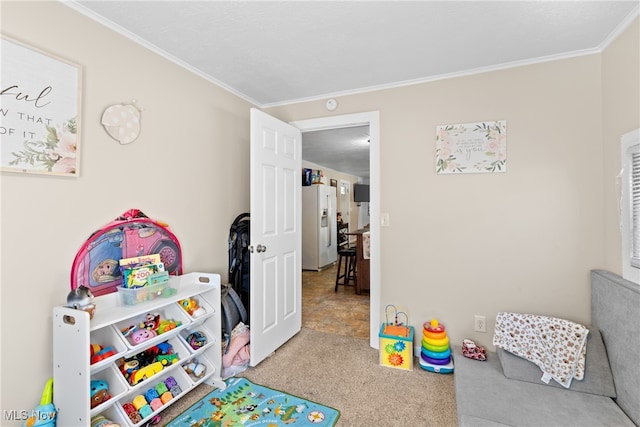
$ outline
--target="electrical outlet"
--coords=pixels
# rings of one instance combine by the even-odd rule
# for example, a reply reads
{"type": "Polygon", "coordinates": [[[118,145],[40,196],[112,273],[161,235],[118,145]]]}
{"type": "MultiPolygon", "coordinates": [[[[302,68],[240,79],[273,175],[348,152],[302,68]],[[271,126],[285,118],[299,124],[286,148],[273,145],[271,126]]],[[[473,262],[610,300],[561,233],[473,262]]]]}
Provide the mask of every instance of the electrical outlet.
{"type": "Polygon", "coordinates": [[[481,332],[486,333],[486,316],[476,315],[475,316],[474,330],[477,332],[481,332]]]}

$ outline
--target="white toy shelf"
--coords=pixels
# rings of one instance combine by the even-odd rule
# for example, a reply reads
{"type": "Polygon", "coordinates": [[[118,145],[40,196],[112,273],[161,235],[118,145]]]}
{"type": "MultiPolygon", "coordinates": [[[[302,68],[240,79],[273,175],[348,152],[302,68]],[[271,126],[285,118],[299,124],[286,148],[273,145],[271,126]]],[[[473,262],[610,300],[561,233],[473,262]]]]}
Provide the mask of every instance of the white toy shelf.
{"type": "Polygon", "coordinates": [[[122,426],[138,427],[143,425],[183,396],[202,381],[224,390],[225,384],[221,377],[222,357],[221,353],[220,274],[191,273],[180,276],[172,276],[169,281],[169,287],[176,289],[176,293],[168,297],[161,297],[134,305],[124,305],[118,293],[112,293],[94,298],[96,307],[94,317],[90,319],[89,313],[64,306],[55,306],[53,316],[53,342],[54,402],[58,410],[57,426],[90,426],[92,416],[101,414],[122,426]],[[128,384],[119,367],[122,359],[135,355],[162,342],[169,342],[178,356],[178,362],[164,367],[161,371],[135,385],[128,384]],[[131,421],[123,406],[170,376],[174,378],[182,391],[136,424],[131,421]],[[159,313],[162,319],[180,320],[181,325],[150,340],[134,346],[120,331],[128,325],[137,325],[145,318],[147,313],[159,313]],[[100,380],[108,382],[110,398],[92,409],[90,402],[90,380],[100,380]],[[115,349],[116,354],[94,364],[90,364],[90,344],[97,344],[115,349]],[[202,316],[191,317],[177,302],[188,298],[194,298],[207,311],[202,316]],[[195,358],[207,368],[204,377],[198,378],[189,374],[181,367],[195,358]],[[206,345],[194,350],[186,341],[186,337],[195,330],[203,333],[207,339],[206,345]]]}

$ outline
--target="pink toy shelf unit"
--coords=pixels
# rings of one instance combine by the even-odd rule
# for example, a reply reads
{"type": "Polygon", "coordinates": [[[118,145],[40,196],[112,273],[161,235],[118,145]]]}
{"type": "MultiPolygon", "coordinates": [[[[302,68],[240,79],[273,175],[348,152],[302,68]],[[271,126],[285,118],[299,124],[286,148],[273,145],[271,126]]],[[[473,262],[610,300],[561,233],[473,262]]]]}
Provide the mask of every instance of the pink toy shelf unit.
{"type": "Polygon", "coordinates": [[[380,348],[380,365],[409,371],[413,371],[413,346],[414,328],[407,325],[408,319],[406,313],[397,311],[396,307],[389,304],[386,308],[387,317],[386,322],[382,324],[379,332],[380,348]],[[393,313],[393,321],[390,321],[389,315],[391,309],[393,313]],[[401,323],[398,318],[404,315],[405,322],[401,323]]]}

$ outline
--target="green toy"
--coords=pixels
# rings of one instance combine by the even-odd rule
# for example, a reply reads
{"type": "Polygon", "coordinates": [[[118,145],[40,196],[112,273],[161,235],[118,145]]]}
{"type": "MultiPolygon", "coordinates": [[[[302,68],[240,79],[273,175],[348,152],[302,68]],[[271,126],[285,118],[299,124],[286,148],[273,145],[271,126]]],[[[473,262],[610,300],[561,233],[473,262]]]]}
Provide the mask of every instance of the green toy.
{"type": "Polygon", "coordinates": [[[35,408],[25,422],[23,427],[55,427],[56,421],[57,411],[53,403],[53,378],[50,378],[46,384],[41,398],[40,405],[35,408]]]}

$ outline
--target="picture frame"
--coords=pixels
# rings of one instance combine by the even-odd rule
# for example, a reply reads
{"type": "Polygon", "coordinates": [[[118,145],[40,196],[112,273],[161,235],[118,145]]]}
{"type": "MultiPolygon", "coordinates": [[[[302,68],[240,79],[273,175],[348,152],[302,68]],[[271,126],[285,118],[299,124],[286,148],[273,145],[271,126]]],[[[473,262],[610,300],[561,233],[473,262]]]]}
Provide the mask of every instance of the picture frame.
{"type": "Polygon", "coordinates": [[[474,173],[506,173],[507,147],[507,125],[506,120],[497,120],[495,121],[442,125],[436,127],[436,174],[474,173]]]}
{"type": "Polygon", "coordinates": [[[337,180],[335,179],[330,179],[330,186],[335,187],[337,187],[337,180]]]}
{"type": "Polygon", "coordinates": [[[81,99],[82,69],[79,65],[1,34],[0,39],[2,55],[1,63],[0,132],[0,170],[7,172],[54,175],[75,177],[79,176],[79,151],[81,140],[81,99]]]}

